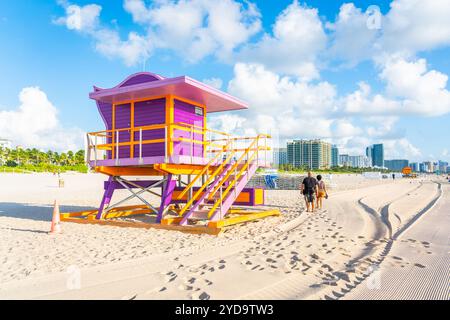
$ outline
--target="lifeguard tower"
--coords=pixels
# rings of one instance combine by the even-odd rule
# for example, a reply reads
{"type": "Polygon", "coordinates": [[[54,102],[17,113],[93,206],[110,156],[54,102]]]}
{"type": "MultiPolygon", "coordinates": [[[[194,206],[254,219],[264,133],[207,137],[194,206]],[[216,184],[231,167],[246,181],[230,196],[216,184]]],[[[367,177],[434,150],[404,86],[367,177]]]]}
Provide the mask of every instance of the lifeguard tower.
{"type": "Polygon", "coordinates": [[[87,134],[86,160],[91,169],[109,176],[104,186],[104,195],[98,210],[61,214],[62,220],[83,223],[92,223],[172,229],[192,232],[217,234],[224,227],[273,215],[280,215],[279,211],[258,209],[264,202],[264,190],[260,188],[246,188],[247,183],[259,167],[268,166],[269,136],[261,134],[254,137],[234,137],[227,133],[209,129],[207,125],[207,114],[246,109],[245,103],[230,95],[186,76],[167,78],[151,73],[144,72],[131,75],[118,85],[110,89],[95,88],[89,96],[95,101],[106,128],[105,130],[87,134]],[[118,218],[145,215],[154,219],[150,223],[131,223],[118,218]],[[119,189],[127,189],[131,195],[111,204],[114,191],[119,189]],[[160,197],[159,205],[151,204],[146,197],[147,193],[160,197]],[[142,204],[125,206],[126,201],[138,198],[142,204]]]}

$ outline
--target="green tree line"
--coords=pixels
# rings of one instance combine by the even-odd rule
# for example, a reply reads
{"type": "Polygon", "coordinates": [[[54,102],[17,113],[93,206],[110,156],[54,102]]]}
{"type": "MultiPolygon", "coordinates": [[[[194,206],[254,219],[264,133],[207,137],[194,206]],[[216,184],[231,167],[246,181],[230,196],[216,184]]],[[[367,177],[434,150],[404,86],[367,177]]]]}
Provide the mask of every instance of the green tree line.
{"type": "Polygon", "coordinates": [[[61,153],[50,150],[46,152],[41,151],[35,148],[26,148],[28,149],[16,148],[13,149],[0,147],[0,163],[1,171],[11,171],[17,169],[41,172],[61,172],[70,171],[87,172],[87,167],[85,164],[85,153],[83,149],[75,152],[71,151],[61,153]]]}

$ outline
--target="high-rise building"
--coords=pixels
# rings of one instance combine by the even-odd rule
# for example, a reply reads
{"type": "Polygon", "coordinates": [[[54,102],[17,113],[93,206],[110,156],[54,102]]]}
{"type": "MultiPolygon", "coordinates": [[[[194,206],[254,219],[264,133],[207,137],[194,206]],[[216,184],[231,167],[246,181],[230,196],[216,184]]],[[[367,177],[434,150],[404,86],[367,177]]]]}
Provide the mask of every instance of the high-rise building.
{"type": "Polygon", "coordinates": [[[373,162],[372,158],[373,154],[373,146],[368,146],[370,147],[366,147],[366,155],[370,162],[370,165],[373,166],[373,162]]]}
{"type": "Polygon", "coordinates": [[[303,167],[311,169],[326,169],[331,167],[332,160],[331,149],[331,144],[320,140],[296,140],[287,143],[287,151],[288,163],[298,168],[303,167]]]}
{"type": "Polygon", "coordinates": [[[395,159],[393,160],[386,160],[384,161],[385,167],[392,171],[401,172],[404,167],[408,167],[409,165],[409,161],[404,159],[395,159]]]}
{"type": "Polygon", "coordinates": [[[337,146],[335,145],[333,145],[331,149],[331,154],[332,154],[331,158],[332,158],[331,162],[331,166],[334,167],[340,166],[339,165],[339,150],[337,146]]]}
{"type": "Polygon", "coordinates": [[[347,154],[341,154],[343,155],[339,155],[339,161],[340,165],[345,167],[349,167],[351,166],[349,157],[351,157],[347,154]]]}
{"type": "Polygon", "coordinates": [[[438,163],[439,172],[442,173],[446,173],[447,171],[448,166],[448,162],[442,161],[439,160],[438,163]]]}
{"type": "Polygon", "coordinates": [[[340,164],[341,166],[357,168],[367,168],[371,167],[371,164],[368,157],[362,155],[354,156],[344,154],[339,156],[340,160],[340,164]]]}
{"type": "Polygon", "coordinates": [[[372,165],[375,167],[384,167],[384,148],[383,144],[374,144],[373,146],[372,165]]]}
{"type": "Polygon", "coordinates": [[[410,163],[409,165],[411,168],[413,172],[420,172],[419,163],[415,162],[414,163],[410,163]]]}
{"type": "Polygon", "coordinates": [[[384,148],[383,144],[375,144],[366,148],[366,156],[371,159],[371,163],[373,167],[384,167],[384,148]]]}
{"type": "Polygon", "coordinates": [[[273,163],[274,167],[278,167],[280,165],[284,165],[288,163],[287,158],[287,148],[274,148],[273,151],[273,163]]]}
{"type": "Polygon", "coordinates": [[[426,168],[425,163],[421,162],[423,163],[419,163],[419,172],[426,172],[426,168]]]}
{"type": "Polygon", "coordinates": [[[430,173],[434,172],[434,165],[432,161],[425,161],[424,163],[423,161],[424,167],[424,172],[430,173]]]}

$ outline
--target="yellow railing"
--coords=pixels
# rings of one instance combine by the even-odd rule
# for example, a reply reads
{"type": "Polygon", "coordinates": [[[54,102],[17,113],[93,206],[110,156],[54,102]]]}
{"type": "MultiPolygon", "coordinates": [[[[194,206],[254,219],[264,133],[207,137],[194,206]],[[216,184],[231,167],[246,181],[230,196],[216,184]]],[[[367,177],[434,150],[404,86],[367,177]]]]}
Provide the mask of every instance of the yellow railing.
{"type": "Polygon", "coordinates": [[[142,158],[142,146],[148,144],[165,143],[165,157],[171,156],[168,152],[170,144],[177,142],[183,142],[191,144],[191,158],[193,155],[193,149],[194,145],[203,145],[205,148],[205,153],[210,153],[219,151],[225,146],[229,136],[227,133],[179,122],[180,123],[150,125],[131,128],[125,128],[92,132],[87,134],[87,140],[88,144],[87,151],[87,161],[95,160],[103,160],[96,154],[100,151],[110,151],[112,159],[119,159],[119,148],[126,147],[130,147],[130,157],[137,157],[142,158]],[[150,131],[164,129],[164,134],[163,138],[155,139],[143,140],[143,133],[150,131]],[[190,137],[173,137],[174,130],[178,130],[190,133],[190,137]],[[134,155],[134,147],[139,145],[138,155],[134,155]],[[126,141],[120,142],[125,132],[127,133],[126,141]],[[218,135],[221,137],[226,137],[226,139],[213,139],[212,137],[218,135]],[[138,138],[135,138],[136,133],[139,133],[138,138]],[[200,139],[194,136],[202,135],[200,139]],[[94,159],[92,159],[92,150],[94,153],[94,159]]]}
{"type": "MultiPolygon", "coordinates": [[[[256,137],[232,137],[230,134],[216,130],[178,122],[179,123],[149,125],[131,128],[125,128],[92,132],[87,134],[87,162],[93,161],[104,160],[105,158],[119,160],[119,150],[121,153],[124,147],[129,147],[130,158],[137,158],[142,159],[143,155],[143,146],[150,144],[163,143],[165,160],[167,161],[171,155],[169,151],[174,142],[183,142],[191,145],[191,162],[194,163],[194,145],[204,145],[204,153],[202,158],[209,159],[207,164],[208,168],[213,164],[219,162],[220,154],[232,151],[236,154],[247,151],[247,148],[233,147],[239,141],[245,142],[256,137]],[[155,130],[164,130],[164,135],[156,139],[143,140],[143,133],[155,130]],[[190,132],[190,137],[174,137],[175,130],[190,132]],[[105,152],[112,152],[107,158],[105,152]],[[127,136],[123,138],[125,131],[127,136]],[[140,146],[136,152],[136,146],[140,146]]],[[[265,147],[258,146],[258,150],[269,150],[266,143],[265,147]]],[[[268,161],[266,152],[264,162],[268,161]]],[[[267,140],[268,136],[259,136],[259,138],[263,137],[267,140]]]]}
{"type": "MultiPolygon", "coordinates": [[[[231,189],[235,185],[249,165],[258,155],[258,151],[266,151],[269,149],[267,145],[261,146],[259,145],[260,139],[267,139],[271,137],[265,135],[258,135],[257,137],[249,138],[250,137],[236,138],[231,138],[227,140],[227,144],[220,151],[215,150],[216,154],[214,158],[213,157],[214,162],[218,160],[222,154],[227,154],[221,163],[210,176],[208,176],[199,189],[197,189],[194,195],[188,198],[187,202],[179,212],[179,216],[183,216],[200,197],[208,186],[224,171],[227,164],[231,164],[233,159],[238,152],[244,151],[234,163],[230,167],[224,177],[222,177],[217,181],[217,185],[209,193],[205,202],[206,203],[212,199],[220,188],[220,196],[214,204],[213,208],[209,211],[208,216],[210,217],[217,208],[217,206],[222,204],[224,199],[231,189]],[[252,140],[250,144],[247,148],[242,149],[233,147],[233,143],[238,140],[252,140]],[[234,173],[234,178],[223,194],[222,191],[224,184],[234,173]],[[237,169],[240,165],[242,165],[238,173],[237,169]],[[248,156],[250,152],[253,152],[251,156],[248,156]]],[[[213,162],[211,161],[184,189],[178,196],[177,199],[182,199],[187,192],[192,189],[196,181],[207,172],[213,162]]]]}
{"type": "MultiPolygon", "coordinates": [[[[214,195],[220,187],[220,197],[216,200],[214,204],[211,208],[208,213],[208,219],[210,218],[220,205],[222,207],[224,200],[233,187],[235,187],[239,180],[248,169],[249,165],[250,165],[256,156],[258,162],[258,152],[261,150],[267,150],[267,145],[263,146],[259,146],[259,141],[262,137],[267,143],[267,139],[271,137],[267,135],[258,135],[249,146],[239,158],[233,165],[225,176],[213,190],[208,197],[208,201],[212,199],[214,195]],[[233,173],[234,175],[233,180],[229,184],[225,190],[226,191],[222,191],[223,185],[229,178],[233,173]],[[239,165],[242,165],[241,169],[237,172],[236,172],[239,165]],[[252,155],[248,156],[251,151],[253,151],[252,155]]],[[[237,193],[236,196],[237,199],[237,193]]]]}
{"type": "MultiPolygon", "coordinates": [[[[180,210],[179,215],[180,216],[182,216],[191,206],[199,197],[206,188],[215,178],[215,177],[223,171],[225,166],[232,158],[235,152],[231,152],[226,158],[215,170],[207,179],[204,183],[188,201],[184,207],[180,210]]],[[[186,188],[184,189],[187,191],[190,189],[186,188]]],[[[191,188],[193,187],[193,183],[190,187],[191,188]]],[[[198,178],[201,175],[197,175],[198,178]]]]}

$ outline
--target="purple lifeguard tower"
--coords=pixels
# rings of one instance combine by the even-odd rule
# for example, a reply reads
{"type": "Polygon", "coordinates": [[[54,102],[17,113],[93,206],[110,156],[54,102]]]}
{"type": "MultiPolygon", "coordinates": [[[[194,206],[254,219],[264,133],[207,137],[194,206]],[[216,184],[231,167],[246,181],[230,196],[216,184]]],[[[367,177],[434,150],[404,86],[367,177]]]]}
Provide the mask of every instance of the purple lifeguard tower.
{"type": "Polygon", "coordinates": [[[279,215],[279,211],[258,209],[264,202],[264,189],[245,187],[258,168],[267,166],[268,135],[258,135],[254,137],[234,137],[227,133],[209,129],[207,125],[207,114],[245,109],[247,105],[235,97],[186,76],[167,78],[151,73],[144,72],[131,75],[114,88],[102,89],[95,87],[89,98],[95,100],[106,128],[102,131],[87,133],[87,162],[91,169],[108,176],[102,201],[98,210],[61,214],[62,220],[84,223],[94,223],[130,226],[145,226],[195,232],[217,234],[223,227],[272,215],[279,215]],[[128,223],[117,218],[132,215],[144,215],[155,218],[151,223],[128,223]],[[116,189],[126,189],[130,191],[130,196],[110,204],[116,189]],[[145,196],[148,192],[161,198],[159,205],[152,204],[145,196]],[[124,202],[139,198],[142,204],[123,206],[124,202]]]}

